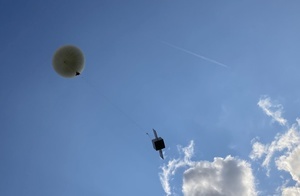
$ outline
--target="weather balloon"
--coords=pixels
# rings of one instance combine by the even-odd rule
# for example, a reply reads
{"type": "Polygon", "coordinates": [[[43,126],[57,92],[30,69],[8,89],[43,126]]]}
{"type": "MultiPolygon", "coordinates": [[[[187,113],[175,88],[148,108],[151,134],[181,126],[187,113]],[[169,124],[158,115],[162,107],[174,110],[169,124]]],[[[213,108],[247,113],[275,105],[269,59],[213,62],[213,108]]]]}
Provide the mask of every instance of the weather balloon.
{"type": "Polygon", "coordinates": [[[78,48],[74,46],[70,45],[67,45],[60,47],[54,54],[52,62],[54,70],[60,75],[64,77],[71,78],[81,74],[84,68],[84,56],[81,50],[78,48]]]}

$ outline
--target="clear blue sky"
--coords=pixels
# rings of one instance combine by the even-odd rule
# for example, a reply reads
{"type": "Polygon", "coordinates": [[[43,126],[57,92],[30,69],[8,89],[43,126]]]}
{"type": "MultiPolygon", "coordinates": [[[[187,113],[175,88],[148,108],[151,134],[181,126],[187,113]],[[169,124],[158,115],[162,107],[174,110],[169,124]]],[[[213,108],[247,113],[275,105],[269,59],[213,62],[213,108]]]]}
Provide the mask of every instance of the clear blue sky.
{"type": "Polygon", "coordinates": [[[259,0],[247,1],[196,0],[186,1],[179,0],[79,1],[39,1],[35,0],[13,1],[0,0],[0,55],[2,62],[0,77],[0,195],[7,196],[60,196],[103,195],[107,196],[124,195],[150,196],[163,195],[290,195],[300,193],[297,183],[300,183],[296,155],[300,154],[299,128],[296,120],[300,115],[299,67],[300,63],[300,1],[259,0]],[[86,59],[84,73],[72,79],[61,78],[52,68],[52,57],[56,49],[65,44],[75,45],[83,51],[86,59]],[[152,133],[152,127],[166,140],[165,160],[160,160],[145,132],[152,133]],[[289,137],[285,137],[287,133],[294,133],[289,137]]]}

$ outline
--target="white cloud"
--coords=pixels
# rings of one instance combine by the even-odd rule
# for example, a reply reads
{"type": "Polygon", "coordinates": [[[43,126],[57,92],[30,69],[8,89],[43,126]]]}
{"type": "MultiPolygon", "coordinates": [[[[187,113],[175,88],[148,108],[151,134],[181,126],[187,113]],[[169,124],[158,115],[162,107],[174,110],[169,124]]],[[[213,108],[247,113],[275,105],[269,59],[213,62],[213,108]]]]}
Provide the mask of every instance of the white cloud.
{"type": "Polygon", "coordinates": [[[300,158],[299,160],[300,154],[300,145],[298,145],[293,151],[281,156],[276,160],[276,164],[279,170],[283,170],[289,172],[291,175],[294,181],[295,181],[298,183],[300,183],[300,158]]]}
{"type": "Polygon", "coordinates": [[[174,176],[177,170],[178,169],[183,167],[190,166],[193,164],[191,160],[190,160],[194,153],[194,143],[192,139],[189,146],[183,148],[179,146],[178,149],[181,152],[183,152],[184,156],[183,158],[174,159],[169,161],[168,164],[163,166],[162,169],[162,173],[159,174],[161,183],[162,183],[163,188],[167,195],[171,195],[172,191],[171,193],[170,181],[172,177],[173,176],[174,176]]]}
{"type": "MultiPolygon", "coordinates": [[[[288,154],[291,150],[293,150],[299,143],[300,145],[300,139],[298,131],[297,131],[295,126],[293,126],[293,127],[283,134],[277,134],[274,140],[269,144],[264,145],[260,143],[259,144],[259,145],[262,151],[263,148],[263,152],[259,152],[262,156],[262,154],[266,154],[265,158],[262,164],[262,166],[263,166],[269,169],[269,165],[274,153],[278,152],[287,151],[288,154]]],[[[257,150],[255,146],[259,142],[257,142],[253,144],[253,149],[249,157],[252,158],[251,155],[255,154],[257,150]]],[[[261,156],[259,157],[255,157],[258,158],[263,157],[261,156]]]]}
{"type": "MultiPolygon", "coordinates": [[[[289,152],[293,149],[299,144],[300,144],[300,139],[298,130],[299,126],[299,123],[294,123],[284,134],[278,134],[276,135],[274,140],[269,144],[265,145],[257,141],[253,143],[252,147],[252,151],[250,154],[250,158],[254,160],[263,157],[264,153],[266,155],[262,165],[263,166],[268,168],[271,160],[275,152],[280,152],[286,150],[289,152]]],[[[276,105],[272,103],[270,98],[265,96],[266,97],[261,98],[258,103],[259,107],[261,107],[265,113],[267,115],[271,117],[276,121],[282,125],[286,125],[288,121],[281,116],[283,108],[282,105],[278,104],[276,105]]],[[[298,122],[298,118],[297,121],[298,122]]]]}
{"type": "Polygon", "coordinates": [[[264,96],[259,100],[258,105],[268,116],[272,117],[272,119],[279,123],[281,125],[286,125],[287,121],[287,120],[282,117],[283,108],[282,105],[278,104],[276,104],[272,103],[270,98],[266,96],[264,96]]]}
{"type": "Polygon", "coordinates": [[[254,176],[253,176],[250,164],[245,161],[237,159],[228,155],[226,158],[219,158],[221,157],[214,158],[214,162],[202,161],[198,162],[184,172],[183,189],[184,195],[189,196],[196,196],[200,195],[211,196],[236,196],[240,195],[249,196],[257,195],[256,190],[255,192],[254,176]]]}
{"type": "Polygon", "coordinates": [[[265,145],[257,141],[253,143],[252,148],[252,152],[250,153],[250,157],[253,161],[254,160],[261,158],[265,155],[265,157],[263,161],[262,166],[266,167],[269,172],[269,164],[273,157],[276,152],[285,152],[286,154],[285,156],[295,149],[300,143],[300,139],[299,130],[298,132],[299,127],[298,123],[296,124],[295,124],[290,128],[283,134],[278,134],[276,135],[274,140],[269,144],[265,144],[265,145]]]}
{"type": "Polygon", "coordinates": [[[287,188],[283,188],[282,191],[282,196],[299,196],[300,194],[300,188],[298,187],[285,187],[287,188]]]}
{"type": "Polygon", "coordinates": [[[170,184],[172,178],[176,173],[179,168],[188,168],[184,171],[183,178],[183,182],[182,191],[185,196],[194,196],[203,195],[208,196],[212,195],[217,196],[236,196],[240,195],[251,196],[257,195],[255,188],[254,178],[250,164],[245,161],[229,156],[225,158],[216,157],[213,162],[203,161],[195,162],[191,160],[194,150],[194,144],[192,140],[190,145],[184,148],[179,147],[180,152],[183,152],[184,156],[180,158],[171,160],[167,164],[162,167],[162,173],[160,173],[160,179],[167,196],[174,194],[170,184]]]}
{"type": "MultiPolygon", "coordinates": [[[[252,147],[252,152],[250,153],[250,157],[253,161],[262,158],[263,158],[262,165],[263,167],[267,168],[267,175],[269,175],[270,169],[270,164],[273,160],[278,170],[282,170],[288,172],[296,183],[295,186],[287,187],[283,186],[278,188],[283,196],[287,196],[300,195],[300,158],[300,125],[300,120],[296,118],[296,122],[291,127],[285,126],[286,130],[285,132],[276,135],[273,141],[267,144],[263,144],[257,141],[253,142],[252,147]]],[[[269,97],[265,97],[260,99],[258,103],[259,107],[261,107],[265,113],[267,115],[271,117],[280,124],[282,125],[287,125],[287,120],[282,117],[282,112],[283,108],[280,104],[274,105],[269,97]]]]}
{"type": "Polygon", "coordinates": [[[254,142],[252,147],[252,151],[250,155],[250,158],[254,160],[257,159],[261,158],[263,155],[264,154],[265,154],[267,150],[267,146],[264,145],[259,142],[254,142]]]}

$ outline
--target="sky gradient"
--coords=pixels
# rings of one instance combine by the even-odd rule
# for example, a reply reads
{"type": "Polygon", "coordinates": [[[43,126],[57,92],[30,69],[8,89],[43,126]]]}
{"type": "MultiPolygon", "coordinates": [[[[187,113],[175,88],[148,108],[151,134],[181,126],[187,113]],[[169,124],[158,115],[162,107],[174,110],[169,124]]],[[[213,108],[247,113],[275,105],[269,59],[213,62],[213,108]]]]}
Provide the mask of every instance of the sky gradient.
{"type": "Polygon", "coordinates": [[[300,105],[299,76],[300,52],[300,2],[272,0],[260,1],[182,0],[76,1],[11,1],[1,0],[0,5],[0,56],[2,60],[2,70],[0,74],[0,117],[1,121],[0,136],[0,195],[11,196],[20,195],[27,196],[135,195],[139,196],[168,195],[217,195],[221,196],[248,195],[300,195],[299,157],[300,153],[299,111],[300,105]],[[85,56],[85,68],[80,76],[70,79],[58,76],[52,67],[52,58],[57,48],[70,43],[80,48],[85,56]],[[153,148],[147,132],[152,136],[152,128],[156,129],[159,135],[165,139],[166,147],[164,151],[165,160],[161,160],[153,148]]]}

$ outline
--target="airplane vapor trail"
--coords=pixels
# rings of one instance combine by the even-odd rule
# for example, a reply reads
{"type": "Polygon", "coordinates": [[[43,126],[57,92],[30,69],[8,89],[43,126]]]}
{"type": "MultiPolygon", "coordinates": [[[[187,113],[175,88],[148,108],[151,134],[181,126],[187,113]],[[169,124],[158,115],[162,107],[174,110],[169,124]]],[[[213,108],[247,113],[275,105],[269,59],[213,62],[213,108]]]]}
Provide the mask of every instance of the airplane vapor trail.
{"type": "Polygon", "coordinates": [[[225,68],[229,68],[230,67],[226,65],[217,61],[206,57],[195,53],[180,47],[174,45],[164,41],[161,41],[165,44],[174,48],[182,51],[192,55],[200,58],[208,62],[210,62],[216,64],[225,68]]]}

